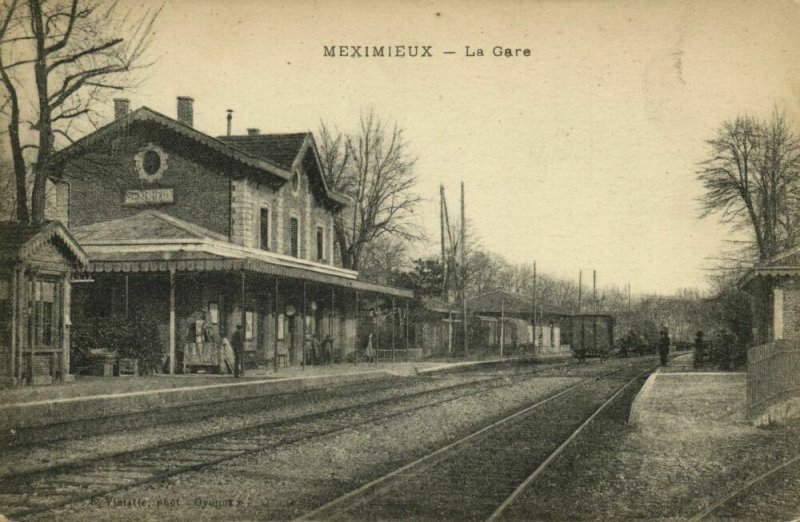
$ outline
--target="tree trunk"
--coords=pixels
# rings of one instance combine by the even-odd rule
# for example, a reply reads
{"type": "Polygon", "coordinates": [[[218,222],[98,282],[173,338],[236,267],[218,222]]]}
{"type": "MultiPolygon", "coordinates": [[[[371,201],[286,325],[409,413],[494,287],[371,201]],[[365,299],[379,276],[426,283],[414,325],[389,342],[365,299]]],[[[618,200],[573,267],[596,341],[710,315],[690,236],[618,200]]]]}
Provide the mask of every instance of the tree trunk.
{"type": "Polygon", "coordinates": [[[19,131],[20,125],[20,118],[19,101],[16,89],[7,72],[0,56],[0,78],[9,95],[10,117],[8,128],[12,159],[15,187],[15,219],[20,222],[27,223],[30,217],[28,212],[27,195],[26,171],[19,131]]]}
{"type": "Polygon", "coordinates": [[[50,103],[48,97],[48,86],[47,51],[45,45],[45,32],[43,24],[40,0],[29,0],[32,30],[36,43],[36,60],[34,64],[35,79],[37,91],[39,114],[37,124],[39,135],[39,145],[37,162],[34,168],[34,182],[32,194],[31,221],[35,224],[40,224],[44,221],[47,174],[48,170],[48,164],[52,150],[53,140],[50,103]]]}

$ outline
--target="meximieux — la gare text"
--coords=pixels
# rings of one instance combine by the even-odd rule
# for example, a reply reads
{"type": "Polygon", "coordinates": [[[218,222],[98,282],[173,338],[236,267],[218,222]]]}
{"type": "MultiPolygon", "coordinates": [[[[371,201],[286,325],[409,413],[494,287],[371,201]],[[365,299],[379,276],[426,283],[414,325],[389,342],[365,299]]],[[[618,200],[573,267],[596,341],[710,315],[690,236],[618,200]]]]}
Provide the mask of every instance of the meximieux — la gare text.
{"type": "Polygon", "coordinates": [[[435,51],[433,45],[383,45],[379,46],[361,45],[332,45],[323,47],[323,57],[375,58],[429,58],[440,54],[449,55],[460,54],[466,57],[482,57],[486,56],[503,57],[530,57],[532,51],[528,48],[515,48],[498,45],[491,47],[488,52],[482,47],[465,46],[462,53],[451,50],[435,51]]]}

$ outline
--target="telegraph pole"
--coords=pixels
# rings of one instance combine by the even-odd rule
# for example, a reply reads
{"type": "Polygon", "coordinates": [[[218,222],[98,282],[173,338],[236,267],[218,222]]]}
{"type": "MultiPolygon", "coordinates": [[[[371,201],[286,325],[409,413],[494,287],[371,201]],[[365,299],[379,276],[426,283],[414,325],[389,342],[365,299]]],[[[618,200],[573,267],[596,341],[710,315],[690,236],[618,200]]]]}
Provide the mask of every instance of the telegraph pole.
{"type": "Polygon", "coordinates": [[[466,288],[466,275],[465,252],[466,248],[465,239],[466,234],[465,213],[465,202],[464,183],[462,180],[461,185],[461,254],[462,290],[463,320],[463,333],[464,337],[463,342],[464,356],[467,357],[468,345],[468,330],[467,311],[466,288]]]}
{"type": "Polygon", "coordinates": [[[445,197],[443,185],[440,185],[440,224],[441,246],[441,260],[443,271],[443,298],[447,303],[448,299],[448,266],[445,241],[445,197]]]}
{"type": "Polygon", "coordinates": [[[582,313],[581,312],[582,290],[582,271],[579,271],[579,278],[578,299],[578,314],[582,313]]]}
{"type": "Polygon", "coordinates": [[[533,308],[532,329],[533,333],[532,346],[532,351],[534,355],[536,352],[536,342],[538,338],[536,328],[537,297],[537,268],[536,261],[534,261],[533,266],[533,308]]]}
{"type": "Polygon", "coordinates": [[[593,304],[594,312],[596,315],[598,309],[597,305],[596,284],[597,279],[596,275],[596,270],[593,270],[593,304]]]}
{"type": "Polygon", "coordinates": [[[501,312],[500,335],[500,356],[502,357],[504,354],[504,322],[505,318],[504,309],[504,298],[501,298],[501,312]]]}

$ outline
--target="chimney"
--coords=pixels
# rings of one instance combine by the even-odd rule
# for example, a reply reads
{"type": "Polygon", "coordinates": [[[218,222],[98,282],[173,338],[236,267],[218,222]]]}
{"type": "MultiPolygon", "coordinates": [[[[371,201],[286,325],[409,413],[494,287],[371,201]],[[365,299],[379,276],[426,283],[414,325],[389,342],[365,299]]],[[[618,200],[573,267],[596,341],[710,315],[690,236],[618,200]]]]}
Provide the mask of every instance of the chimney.
{"type": "Polygon", "coordinates": [[[232,127],[232,118],[233,110],[229,109],[227,111],[227,135],[231,137],[232,127]]]}
{"type": "Polygon", "coordinates": [[[114,98],[114,120],[119,119],[127,115],[129,111],[130,107],[130,100],[127,98],[114,98]]]}
{"type": "Polygon", "coordinates": [[[260,129],[256,128],[248,128],[247,130],[247,134],[250,136],[258,136],[260,133],[260,129]]]}
{"type": "Polygon", "coordinates": [[[193,98],[185,96],[179,96],[177,99],[177,119],[182,123],[191,127],[193,127],[193,98]]]}

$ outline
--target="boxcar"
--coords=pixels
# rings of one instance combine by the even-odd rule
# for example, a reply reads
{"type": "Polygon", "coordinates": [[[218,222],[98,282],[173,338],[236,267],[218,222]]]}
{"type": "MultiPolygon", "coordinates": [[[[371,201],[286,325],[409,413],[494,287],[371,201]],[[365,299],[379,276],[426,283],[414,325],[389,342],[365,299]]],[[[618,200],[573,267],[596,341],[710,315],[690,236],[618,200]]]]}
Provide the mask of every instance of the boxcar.
{"type": "Polygon", "coordinates": [[[570,317],[568,321],[570,337],[570,345],[574,356],[582,360],[588,357],[599,357],[603,359],[607,358],[613,349],[613,332],[614,322],[612,316],[603,314],[577,314],[570,317]]]}

